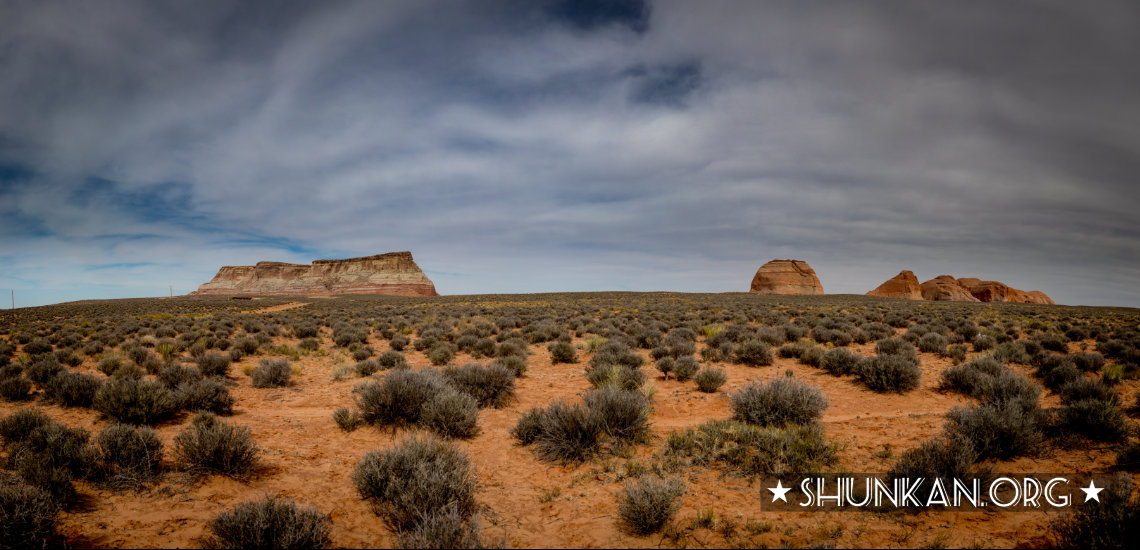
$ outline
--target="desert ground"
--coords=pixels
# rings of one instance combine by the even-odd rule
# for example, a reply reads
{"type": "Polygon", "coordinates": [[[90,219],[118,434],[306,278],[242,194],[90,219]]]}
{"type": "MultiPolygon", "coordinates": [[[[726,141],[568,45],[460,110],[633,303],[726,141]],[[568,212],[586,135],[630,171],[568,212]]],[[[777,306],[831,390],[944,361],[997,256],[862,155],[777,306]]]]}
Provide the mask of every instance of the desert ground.
{"type": "MultiPolygon", "coordinates": [[[[394,547],[401,542],[375,502],[361,497],[352,474],[367,452],[389,449],[424,425],[365,423],[348,432],[337,425],[333,411],[359,409],[359,384],[380,383],[399,369],[379,368],[364,377],[357,366],[393,350],[392,338],[406,337],[400,353],[413,372],[494,363],[508,340],[526,345],[525,365],[505,403],[478,409],[476,435],[447,439],[466,454],[477,476],[478,534],[484,544],[512,547],[1043,547],[1059,543],[1052,525],[1063,517],[1060,512],[989,512],[907,511],[773,512],[762,509],[772,496],[758,479],[769,465],[755,464],[745,473],[727,458],[702,462],[670,451],[670,434],[734,416],[733,395],[750,384],[788,378],[821,391],[828,405],[811,424],[820,426],[835,459],[810,465],[831,472],[887,472],[905,454],[942,435],[951,409],[979,406],[979,399],[948,388],[941,373],[995,352],[1009,371],[1042,387],[1038,404],[1044,415],[1033,447],[974,460],[999,472],[1120,472],[1119,457],[1135,438],[1140,310],[986,303],[914,302],[857,296],[779,297],[744,294],[594,293],[535,295],[228,299],[202,298],[97,301],[0,312],[0,364],[20,365],[29,377],[37,358],[53,353],[66,370],[86,374],[104,384],[112,377],[99,366],[107,356],[121,357],[122,369],[141,361],[135,377],[154,381],[166,366],[193,366],[200,356],[231,353],[244,338],[251,350],[234,359],[221,379],[233,399],[232,412],[217,417],[227,424],[245,427],[261,452],[248,475],[228,475],[190,467],[175,457],[176,437],[192,425],[193,410],[170,410],[151,424],[165,451],[153,474],[128,485],[77,474],[71,481],[74,492],[61,498],[52,542],[84,547],[199,547],[216,516],[242,502],[274,495],[286,496],[329,519],[329,547],[394,547]],[[628,390],[648,397],[648,433],[628,442],[602,444],[586,459],[549,460],[511,433],[527,412],[559,400],[576,404],[596,386],[586,375],[597,352],[616,341],[641,358],[645,381],[628,390]],[[913,389],[874,391],[856,374],[833,375],[820,364],[822,354],[841,347],[869,359],[883,337],[917,345],[918,383],[913,389]],[[1113,391],[1114,428],[1091,433],[1057,419],[1068,404],[1043,362],[1099,353],[1104,362],[1072,375],[1113,391]],[[678,479],[685,485],[676,511],[660,529],[641,535],[618,512],[627,484],[643,477],[678,479]],[[712,392],[699,391],[695,381],[662,376],[654,358],[691,356],[703,367],[721,369],[727,380],[712,392]],[[250,375],[264,360],[286,359],[293,375],[283,387],[255,388],[250,375]],[[738,360],[745,342],[761,342],[771,358],[754,366],[738,360]],[[562,340],[573,347],[573,362],[554,362],[551,345],[562,340]]],[[[96,406],[64,406],[35,383],[26,397],[0,399],[0,419],[34,407],[61,424],[97,435],[114,422],[96,406]]],[[[16,443],[6,442],[0,461],[10,474],[3,483],[17,483],[16,443]]]]}

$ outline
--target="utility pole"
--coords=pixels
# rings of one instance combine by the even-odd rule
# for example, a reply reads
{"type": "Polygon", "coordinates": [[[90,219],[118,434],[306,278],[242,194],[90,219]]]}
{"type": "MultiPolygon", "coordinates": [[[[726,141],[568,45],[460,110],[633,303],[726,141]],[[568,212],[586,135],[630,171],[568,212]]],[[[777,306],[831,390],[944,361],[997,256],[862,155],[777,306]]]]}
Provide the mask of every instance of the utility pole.
{"type": "Polygon", "coordinates": [[[173,295],[172,290],[172,285],[170,285],[170,296],[172,299],[173,295]]]}
{"type": "Polygon", "coordinates": [[[14,289],[11,289],[11,309],[15,310],[14,309],[14,289]]]}

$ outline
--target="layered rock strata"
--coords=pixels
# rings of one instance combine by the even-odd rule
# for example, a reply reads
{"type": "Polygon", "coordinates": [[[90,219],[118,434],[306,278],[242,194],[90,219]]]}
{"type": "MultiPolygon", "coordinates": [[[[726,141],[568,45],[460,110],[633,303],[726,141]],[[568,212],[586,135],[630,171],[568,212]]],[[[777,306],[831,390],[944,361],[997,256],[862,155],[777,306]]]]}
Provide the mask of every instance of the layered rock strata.
{"type": "Polygon", "coordinates": [[[813,269],[804,261],[787,259],[769,261],[758,269],[751,283],[750,292],[762,294],[795,295],[820,295],[825,294],[823,288],[813,269]]]}
{"type": "Polygon", "coordinates": [[[910,270],[903,270],[899,274],[885,282],[874,290],[867,292],[868,295],[891,298],[915,300],[919,300],[923,299],[922,287],[917,278],[910,270]]]}
{"type": "Polygon", "coordinates": [[[226,266],[221,268],[212,280],[200,286],[194,295],[296,295],[323,296],[343,294],[379,294],[409,296],[438,296],[434,285],[415,263],[410,252],[394,252],[372,256],[335,260],[318,260],[309,265],[274,262],[260,262],[253,266],[226,266]]]}

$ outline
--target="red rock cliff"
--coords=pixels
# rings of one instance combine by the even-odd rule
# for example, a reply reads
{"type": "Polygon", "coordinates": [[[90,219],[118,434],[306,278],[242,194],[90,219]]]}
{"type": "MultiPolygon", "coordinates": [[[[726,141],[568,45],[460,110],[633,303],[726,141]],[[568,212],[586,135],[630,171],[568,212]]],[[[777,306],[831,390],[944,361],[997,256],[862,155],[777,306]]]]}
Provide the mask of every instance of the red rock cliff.
{"type": "Polygon", "coordinates": [[[434,285],[415,263],[410,252],[395,252],[365,257],[336,260],[318,260],[309,265],[274,262],[260,262],[253,266],[226,266],[221,268],[212,280],[202,285],[192,294],[201,295],[319,295],[354,294],[380,294],[410,296],[438,296],[434,285]]]}

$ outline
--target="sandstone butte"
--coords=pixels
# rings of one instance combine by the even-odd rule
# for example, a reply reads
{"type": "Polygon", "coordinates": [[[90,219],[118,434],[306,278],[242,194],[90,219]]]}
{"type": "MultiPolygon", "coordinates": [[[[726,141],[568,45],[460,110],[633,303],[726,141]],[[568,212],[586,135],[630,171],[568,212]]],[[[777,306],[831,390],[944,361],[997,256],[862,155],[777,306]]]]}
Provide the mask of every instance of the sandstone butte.
{"type": "Polygon", "coordinates": [[[378,294],[408,296],[439,296],[433,284],[415,263],[409,251],[337,260],[316,260],[310,265],[275,262],[260,262],[253,266],[223,266],[209,282],[201,285],[192,295],[289,295],[328,296],[340,294],[378,294]]]}
{"type": "Polygon", "coordinates": [[[922,288],[916,276],[910,270],[903,270],[899,274],[885,282],[874,290],[867,292],[868,295],[891,298],[915,300],[923,300],[922,288]]]}
{"type": "Polygon", "coordinates": [[[866,294],[875,296],[919,300],[944,301],[993,302],[1031,303],[1036,304],[1053,304],[1056,303],[1041,291],[1022,291],[996,281],[983,281],[976,278],[955,278],[949,275],[941,275],[919,285],[912,272],[904,271],[866,294]]]}
{"type": "Polygon", "coordinates": [[[804,261],[787,259],[769,261],[758,269],[751,283],[750,292],[762,294],[795,295],[820,295],[825,294],[823,288],[813,269],[804,261]]]}

